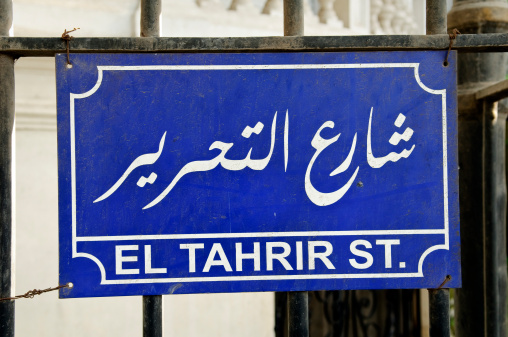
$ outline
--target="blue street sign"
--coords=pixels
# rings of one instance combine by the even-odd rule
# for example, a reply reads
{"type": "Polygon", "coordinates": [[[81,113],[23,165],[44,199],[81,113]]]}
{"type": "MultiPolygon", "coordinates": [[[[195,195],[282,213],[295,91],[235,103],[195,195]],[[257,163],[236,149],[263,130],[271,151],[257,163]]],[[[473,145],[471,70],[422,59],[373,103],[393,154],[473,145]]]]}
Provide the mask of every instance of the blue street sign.
{"type": "Polygon", "coordinates": [[[455,52],[451,53],[448,67],[442,65],[446,52],[424,52],[181,54],[71,54],[72,67],[66,67],[66,55],[57,55],[60,248],[60,284],[73,283],[73,289],[61,289],[60,297],[73,297],[257,291],[290,291],[335,289],[436,288],[450,275],[447,287],[461,286],[459,238],[456,79],[455,52]]]}

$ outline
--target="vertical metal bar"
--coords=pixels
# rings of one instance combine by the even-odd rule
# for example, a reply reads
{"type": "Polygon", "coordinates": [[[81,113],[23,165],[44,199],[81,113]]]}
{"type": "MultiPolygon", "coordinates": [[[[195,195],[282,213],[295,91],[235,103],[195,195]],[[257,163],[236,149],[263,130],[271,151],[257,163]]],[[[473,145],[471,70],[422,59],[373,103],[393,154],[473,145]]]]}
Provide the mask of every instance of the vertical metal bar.
{"type": "MultiPolygon", "coordinates": [[[[163,300],[161,295],[154,295],[150,296],[143,296],[143,337],[162,337],[163,333],[163,321],[162,317],[163,307],[163,300]]],[[[161,17],[161,0],[141,0],[140,34],[141,37],[160,37],[161,17]]]]}
{"type": "MultiPolygon", "coordinates": [[[[308,305],[308,292],[287,292],[287,307],[288,335],[291,337],[309,337],[309,323],[308,314],[309,310],[308,305]]],[[[284,0],[284,36],[304,36],[304,17],[303,0],[284,0]]]]}
{"type": "Polygon", "coordinates": [[[304,15],[303,0],[284,0],[284,36],[304,36],[304,15]]]}
{"type": "Polygon", "coordinates": [[[151,296],[143,296],[143,337],[163,337],[163,325],[162,308],[163,304],[161,295],[155,295],[151,296]]]}
{"type": "MultiPolygon", "coordinates": [[[[12,183],[13,145],[14,109],[14,59],[7,55],[0,54],[0,297],[11,297],[13,288],[12,279],[13,243],[14,245],[13,232],[13,212],[12,207],[13,203],[12,196],[13,185],[12,183]]],[[[0,336],[14,336],[15,309],[14,301],[0,302],[0,336]]],[[[12,23],[12,0],[0,0],[0,36],[8,36],[12,23]]]]}
{"type": "MultiPolygon", "coordinates": [[[[449,289],[429,289],[429,309],[430,337],[450,337],[450,324],[449,289]]],[[[445,34],[447,31],[447,15],[446,0],[426,0],[426,35],[441,34],[445,34]]]]}
{"type": "Polygon", "coordinates": [[[305,291],[301,292],[288,292],[288,335],[291,337],[308,337],[309,335],[308,303],[308,292],[305,291]]]}
{"type": "Polygon", "coordinates": [[[141,0],[141,8],[140,31],[140,37],[160,37],[161,15],[161,0],[141,0]]]}
{"type": "MultiPolygon", "coordinates": [[[[12,160],[12,152],[14,112],[14,62],[13,58],[6,55],[0,54],[0,167],[0,297],[12,297],[11,289],[13,289],[12,278],[12,263],[13,259],[12,252],[13,243],[12,214],[12,174],[11,170],[12,160]]],[[[14,301],[0,302],[0,336],[14,336],[14,301]]]]}
{"type": "Polygon", "coordinates": [[[287,335],[287,326],[288,328],[287,319],[287,292],[275,292],[275,325],[274,329],[275,333],[275,337],[283,337],[287,335]]]}
{"type": "Polygon", "coordinates": [[[483,191],[484,203],[485,277],[484,300],[486,304],[484,313],[485,327],[485,337],[506,337],[506,298],[507,292],[506,243],[506,206],[507,198],[505,172],[505,140],[506,114],[498,112],[498,102],[483,101],[483,191]]]}
{"type": "MultiPolygon", "coordinates": [[[[506,72],[506,53],[468,53],[458,55],[458,76],[459,112],[458,127],[460,176],[459,174],[462,277],[462,289],[455,289],[455,331],[457,337],[470,336],[506,336],[506,234],[506,221],[503,216],[506,212],[506,192],[504,170],[505,153],[504,152],[505,116],[497,111],[493,103],[470,100],[470,94],[494,82],[504,80],[506,72]]],[[[508,17],[498,14],[506,11],[506,2],[475,0],[455,0],[448,17],[448,29],[456,28],[463,34],[506,33],[508,25],[508,17]]]]}
{"type": "Polygon", "coordinates": [[[450,337],[450,321],[449,310],[450,306],[449,289],[429,289],[429,301],[430,331],[430,337],[450,337]]]}
{"type": "Polygon", "coordinates": [[[426,0],[426,35],[441,34],[446,34],[447,30],[447,11],[446,0],[426,0]]]}

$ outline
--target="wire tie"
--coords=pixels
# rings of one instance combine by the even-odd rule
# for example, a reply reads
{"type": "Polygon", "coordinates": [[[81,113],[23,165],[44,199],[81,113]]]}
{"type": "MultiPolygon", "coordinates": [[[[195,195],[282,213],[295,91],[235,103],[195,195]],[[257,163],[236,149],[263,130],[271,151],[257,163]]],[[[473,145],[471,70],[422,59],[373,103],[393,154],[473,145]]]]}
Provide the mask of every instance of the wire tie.
{"type": "Polygon", "coordinates": [[[450,275],[446,275],[445,279],[437,289],[441,289],[444,285],[450,281],[451,281],[452,277],[450,275]]]}
{"type": "Polygon", "coordinates": [[[448,52],[447,52],[445,60],[443,64],[445,67],[448,66],[448,57],[451,50],[452,46],[454,42],[457,37],[457,34],[462,34],[457,30],[459,29],[454,28],[449,36],[450,43],[449,44],[448,52]]]}
{"type": "Polygon", "coordinates": [[[22,295],[18,295],[13,297],[1,298],[0,297],[0,302],[5,301],[12,300],[16,300],[22,298],[28,298],[32,299],[34,296],[43,294],[44,293],[54,291],[63,288],[71,288],[73,287],[71,283],[68,283],[64,285],[60,285],[56,287],[44,289],[43,290],[35,289],[29,291],[22,295]]]}
{"type": "Polygon", "coordinates": [[[68,34],[75,31],[76,31],[81,28],[75,28],[72,30],[68,31],[65,29],[64,28],[64,32],[61,37],[61,38],[66,41],[67,62],[68,65],[71,65],[69,53],[70,53],[70,41],[71,41],[73,37],[68,34]]]}

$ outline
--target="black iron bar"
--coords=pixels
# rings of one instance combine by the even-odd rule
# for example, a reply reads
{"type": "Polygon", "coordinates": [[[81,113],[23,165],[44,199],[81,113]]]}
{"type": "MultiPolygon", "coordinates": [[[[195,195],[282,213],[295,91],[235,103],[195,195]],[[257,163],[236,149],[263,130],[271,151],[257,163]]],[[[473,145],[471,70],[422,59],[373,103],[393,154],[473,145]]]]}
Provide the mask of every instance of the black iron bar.
{"type": "MultiPolygon", "coordinates": [[[[317,51],[407,51],[430,50],[443,50],[443,59],[449,46],[449,37],[446,33],[437,35],[404,35],[352,36],[301,36],[267,37],[209,38],[175,38],[171,37],[149,38],[73,38],[71,44],[71,53],[131,53],[154,52],[259,52],[277,51],[282,52],[317,51]]],[[[16,57],[39,56],[53,56],[58,53],[66,53],[66,43],[60,38],[0,37],[0,52],[16,57]]],[[[453,45],[452,49],[461,52],[508,52],[508,33],[497,34],[463,34],[458,36],[453,45]]]]}
{"type": "Polygon", "coordinates": [[[143,296],[143,337],[163,337],[163,318],[162,314],[163,310],[162,295],[153,295],[151,296],[143,296]]]}
{"type": "Polygon", "coordinates": [[[288,292],[288,337],[309,337],[308,293],[309,292],[303,291],[301,292],[288,292]]]}
{"type": "MultiPolygon", "coordinates": [[[[450,337],[450,324],[449,289],[429,289],[429,313],[430,329],[429,333],[430,337],[450,337]]],[[[447,30],[447,15],[446,0],[426,0],[426,34],[429,36],[439,34],[445,34],[447,30]]],[[[448,53],[445,59],[448,60],[448,53]]],[[[445,60],[444,63],[449,64],[445,60]]]]}
{"type": "MultiPolygon", "coordinates": [[[[288,333],[289,337],[309,337],[309,323],[308,314],[309,310],[308,305],[308,292],[302,291],[304,292],[287,292],[287,310],[288,333]]],[[[284,0],[284,37],[293,36],[303,36],[304,32],[304,19],[303,0],[284,0]]]]}
{"type": "MultiPolygon", "coordinates": [[[[163,302],[162,295],[153,295],[149,296],[143,296],[143,337],[162,337],[163,333],[163,302]]],[[[161,17],[161,0],[141,0],[140,33],[142,39],[160,37],[161,17]]]]}
{"type": "Polygon", "coordinates": [[[160,37],[161,13],[161,0],[141,0],[141,4],[140,9],[141,9],[140,32],[140,37],[160,37]]]}
{"type": "MultiPolygon", "coordinates": [[[[11,55],[0,54],[0,175],[0,297],[11,297],[13,288],[12,279],[13,267],[12,269],[14,239],[12,236],[13,232],[12,225],[13,204],[12,195],[13,188],[12,177],[12,171],[14,108],[14,59],[11,55]]],[[[0,302],[0,336],[14,336],[15,320],[15,308],[14,301],[0,302]]],[[[12,23],[12,0],[0,0],[0,36],[8,36],[12,23]]]]}
{"type": "Polygon", "coordinates": [[[426,0],[426,35],[445,34],[447,31],[447,7],[446,0],[426,0]]]}
{"type": "Polygon", "coordinates": [[[304,36],[304,17],[303,0],[284,0],[284,36],[304,36]]]}
{"type": "Polygon", "coordinates": [[[429,289],[429,303],[430,325],[430,337],[450,337],[450,320],[449,311],[450,307],[449,294],[449,289],[429,289]]]}
{"type": "MultiPolygon", "coordinates": [[[[12,173],[11,169],[12,161],[12,153],[14,109],[14,59],[7,55],[0,54],[0,167],[0,298],[9,297],[13,296],[11,289],[13,288],[12,281],[12,248],[14,244],[12,234],[12,206],[14,201],[12,199],[12,173]]],[[[6,301],[0,303],[0,336],[14,336],[14,301],[6,301]]]]}
{"type": "Polygon", "coordinates": [[[477,100],[481,100],[486,99],[492,102],[501,100],[508,97],[508,80],[504,80],[496,83],[487,87],[483,88],[476,92],[475,96],[477,100]]]}
{"type": "Polygon", "coordinates": [[[485,277],[484,300],[486,304],[484,313],[485,329],[485,336],[492,337],[506,337],[506,298],[507,292],[506,243],[506,209],[507,197],[505,171],[505,147],[506,111],[498,108],[498,103],[490,100],[483,100],[483,180],[485,251],[485,277]]]}
{"type": "Polygon", "coordinates": [[[9,36],[9,32],[11,28],[13,20],[12,0],[0,0],[0,36],[9,36]]]}

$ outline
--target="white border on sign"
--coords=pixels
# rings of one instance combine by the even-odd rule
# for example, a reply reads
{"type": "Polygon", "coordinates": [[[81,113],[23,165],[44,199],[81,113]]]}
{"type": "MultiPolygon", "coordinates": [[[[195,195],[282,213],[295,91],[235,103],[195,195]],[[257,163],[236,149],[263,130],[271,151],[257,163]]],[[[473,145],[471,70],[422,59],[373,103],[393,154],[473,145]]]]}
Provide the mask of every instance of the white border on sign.
{"type": "Polygon", "coordinates": [[[101,284],[128,284],[202,282],[233,281],[291,280],[314,279],[348,279],[371,278],[406,278],[423,277],[423,263],[426,257],[432,252],[440,249],[449,250],[449,225],[448,192],[447,141],[446,98],[446,89],[434,90],[429,88],[423,84],[419,76],[419,63],[364,63],[362,64],[293,64],[271,65],[167,65],[135,66],[98,66],[98,79],[93,88],[84,93],[78,94],[70,93],[70,127],[71,149],[71,177],[72,227],[72,258],[82,257],[89,258],[97,264],[101,272],[101,284]],[[414,76],[419,86],[426,92],[442,96],[443,170],[444,218],[444,229],[432,230],[376,230],[354,231],[317,231],[295,232],[223,233],[191,234],[101,236],[77,237],[76,226],[76,208],[75,113],[75,100],[89,97],[97,91],[102,83],[104,71],[135,71],[152,70],[181,71],[218,70],[273,70],[296,69],[356,69],[359,68],[414,68],[414,76]],[[105,268],[100,260],[91,254],[77,252],[77,242],[94,241],[156,240],[181,239],[239,238],[254,237],[350,236],[373,235],[411,235],[414,234],[444,234],[446,243],[429,247],[421,256],[419,260],[417,273],[329,274],[305,275],[275,275],[207,277],[135,279],[107,280],[105,268]]]}

